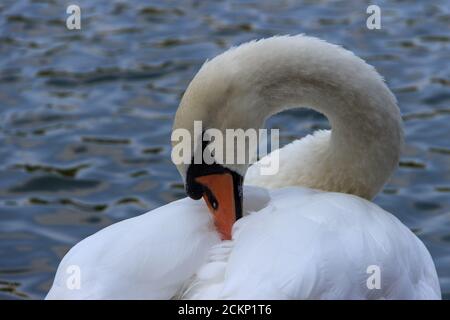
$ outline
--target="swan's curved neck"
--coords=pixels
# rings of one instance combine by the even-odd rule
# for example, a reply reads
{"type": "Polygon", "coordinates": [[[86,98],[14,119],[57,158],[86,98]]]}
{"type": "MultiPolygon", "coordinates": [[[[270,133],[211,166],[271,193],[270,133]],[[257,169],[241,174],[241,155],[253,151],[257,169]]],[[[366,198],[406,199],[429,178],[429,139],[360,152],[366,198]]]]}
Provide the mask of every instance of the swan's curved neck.
{"type": "Polygon", "coordinates": [[[221,114],[219,127],[250,128],[262,128],[266,118],[285,109],[296,107],[309,107],[325,115],[330,122],[332,129],[331,137],[324,139],[314,139],[292,154],[290,161],[297,163],[296,171],[289,174],[302,176],[298,181],[304,186],[332,191],[352,193],[369,199],[376,194],[397,166],[402,140],[401,117],[394,97],[377,72],[363,61],[348,51],[314,38],[297,36],[295,37],[278,37],[250,43],[229,51],[207,63],[198,74],[197,83],[193,83],[193,88],[201,84],[201,90],[211,96],[216,96],[215,101],[201,101],[221,114]]]}

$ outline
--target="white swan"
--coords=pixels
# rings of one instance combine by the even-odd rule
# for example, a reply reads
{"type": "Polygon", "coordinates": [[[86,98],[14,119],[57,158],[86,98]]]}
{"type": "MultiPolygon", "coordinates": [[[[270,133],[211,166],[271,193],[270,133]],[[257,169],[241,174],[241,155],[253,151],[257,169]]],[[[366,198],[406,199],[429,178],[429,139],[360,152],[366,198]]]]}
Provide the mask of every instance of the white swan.
{"type": "Polygon", "coordinates": [[[196,199],[203,196],[214,215],[209,214],[204,202],[187,198],[174,202],[137,217],[107,227],[74,246],[62,260],[47,299],[166,299],[175,298],[198,299],[206,298],[301,299],[440,299],[441,294],[433,261],[422,242],[395,217],[369,201],[380,189],[397,166],[402,139],[401,119],[395,98],[374,69],[348,51],[314,38],[302,36],[282,36],[248,43],[230,50],[206,63],[191,82],[177,112],[174,128],[185,128],[192,132],[193,120],[201,120],[208,128],[261,128],[268,116],[292,106],[309,106],[326,115],[331,123],[332,131],[319,131],[279,150],[281,170],[274,176],[259,176],[258,163],[251,167],[245,177],[247,183],[261,187],[245,187],[242,206],[241,184],[248,167],[244,165],[179,165],[179,170],[185,181],[188,194],[196,199]],[[380,283],[370,283],[371,272],[378,272],[380,283]],[[245,216],[231,225],[241,213],[245,216]],[[80,272],[74,274],[72,265],[80,272]]]}

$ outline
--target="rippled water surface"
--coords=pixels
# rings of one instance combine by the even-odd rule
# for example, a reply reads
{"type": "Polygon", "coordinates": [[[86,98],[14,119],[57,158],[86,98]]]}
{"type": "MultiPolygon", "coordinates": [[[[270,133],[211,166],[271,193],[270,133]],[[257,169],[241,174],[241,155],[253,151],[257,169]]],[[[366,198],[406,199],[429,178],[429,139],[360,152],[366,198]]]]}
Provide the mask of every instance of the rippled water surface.
{"type": "MultiPolygon", "coordinates": [[[[306,33],[343,45],[376,66],[398,98],[405,122],[406,144],[398,171],[375,201],[398,217],[424,241],[435,261],[444,295],[450,297],[450,35],[450,6],[448,1],[377,1],[382,10],[382,29],[370,31],[365,24],[367,3],[363,1],[208,1],[76,1],[82,9],[82,31],[68,31],[65,26],[67,1],[3,0],[0,4],[0,298],[44,298],[60,259],[73,244],[111,223],[140,214],[184,195],[178,174],[170,159],[170,135],[173,116],[180,98],[189,81],[204,61],[230,47],[251,39],[280,34],[306,33]]],[[[284,112],[270,120],[269,126],[281,128],[282,144],[329,125],[321,115],[305,110],[284,112]]]]}

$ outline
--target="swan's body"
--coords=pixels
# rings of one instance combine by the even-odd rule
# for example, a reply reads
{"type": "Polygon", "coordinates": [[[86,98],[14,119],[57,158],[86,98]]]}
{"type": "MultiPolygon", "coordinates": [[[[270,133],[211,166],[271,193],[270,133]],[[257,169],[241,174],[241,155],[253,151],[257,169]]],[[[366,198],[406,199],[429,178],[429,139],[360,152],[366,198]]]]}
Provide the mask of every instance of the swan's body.
{"type": "Polygon", "coordinates": [[[432,260],[423,244],[396,218],[372,203],[355,196],[338,193],[329,193],[296,187],[269,191],[262,189],[246,188],[245,212],[258,210],[237,221],[234,228],[232,241],[220,241],[204,203],[186,198],[169,204],[137,217],[117,223],[102,230],[76,245],[62,261],[48,298],[71,299],[168,299],[175,298],[198,299],[436,299],[440,297],[439,287],[432,260]],[[80,290],[68,290],[66,284],[69,274],[64,271],[71,265],[78,265],[81,271],[80,290]],[[381,289],[369,290],[365,281],[372,275],[366,271],[370,265],[379,265],[381,272],[381,289]]]}
{"type": "MultiPolygon", "coordinates": [[[[244,192],[243,217],[233,225],[232,240],[222,241],[204,203],[186,198],[169,204],[137,217],[120,222],[106,228],[79,243],[63,258],[47,298],[90,299],[169,299],[173,298],[204,299],[440,299],[440,290],[433,261],[421,241],[396,218],[369,201],[379,190],[396,167],[402,140],[401,121],[395,99],[374,69],[349,52],[313,38],[297,37],[278,37],[247,44],[229,51],[205,64],[191,83],[184,96],[175,120],[175,128],[185,128],[191,131],[193,120],[203,120],[211,128],[261,128],[266,117],[290,106],[307,105],[325,114],[332,124],[333,131],[321,131],[280,149],[280,171],[274,176],[260,176],[257,164],[250,168],[246,176],[246,183],[263,187],[247,187],[244,192]],[[73,265],[80,267],[80,289],[69,290],[67,269],[73,265]],[[371,266],[379,267],[381,284],[380,289],[367,287],[371,266]]],[[[227,170],[244,175],[248,167],[240,165],[227,165],[227,170]]],[[[188,165],[178,165],[186,184],[190,182],[188,165]]]]}

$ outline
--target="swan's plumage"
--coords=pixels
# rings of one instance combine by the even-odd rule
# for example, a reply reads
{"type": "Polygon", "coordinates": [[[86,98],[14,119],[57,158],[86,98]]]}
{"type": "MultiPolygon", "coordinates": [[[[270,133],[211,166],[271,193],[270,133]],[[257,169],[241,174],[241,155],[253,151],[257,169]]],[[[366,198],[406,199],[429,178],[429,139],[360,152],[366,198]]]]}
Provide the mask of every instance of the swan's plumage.
{"type": "Polygon", "coordinates": [[[172,298],[190,275],[191,276],[206,257],[207,252],[212,245],[219,242],[219,237],[213,227],[209,213],[203,203],[186,198],[171,203],[139,216],[119,222],[103,229],[75,245],[66,255],[61,262],[56,275],[53,286],[46,298],[67,299],[168,299],[172,298]],[[81,272],[80,282],[80,289],[69,290],[66,284],[71,274],[67,272],[69,266],[77,266],[81,272]]]}
{"type": "Polygon", "coordinates": [[[270,202],[267,207],[238,221],[234,226],[233,242],[220,244],[211,250],[209,262],[200,269],[198,273],[203,282],[196,279],[192,288],[186,293],[185,298],[249,299],[440,299],[440,291],[434,266],[430,256],[420,240],[396,218],[369,201],[350,195],[339,193],[330,193],[294,187],[270,191],[270,202]],[[381,273],[381,289],[369,290],[366,284],[368,277],[367,268],[372,265],[380,266],[381,273]],[[224,252],[222,258],[218,258],[221,248],[224,252]]]}
{"type": "Polygon", "coordinates": [[[268,191],[254,187],[245,190],[247,215],[234,225],[232,241],[220,241],[204,204],[187,198],[171,203],[140,216],[117,223],[87,238],[71,249],[59,266],[53,287],[46,298],[93,299],[168,299],[173,298],[200,299],[440,299],[440,291],[434,266],[429,254],[419,239],[396,218],[373,203],[355,196],[296,187],[268,191]],[[65,271],[69,265],[78,265],[81,269],[81,290],[69,290],[65,285],[68,275],[65,271]],[[369,265],[378,265],[381,270],[381,289],[369,290],[365,284],[370,274],[366,273],[369,265]]]}

